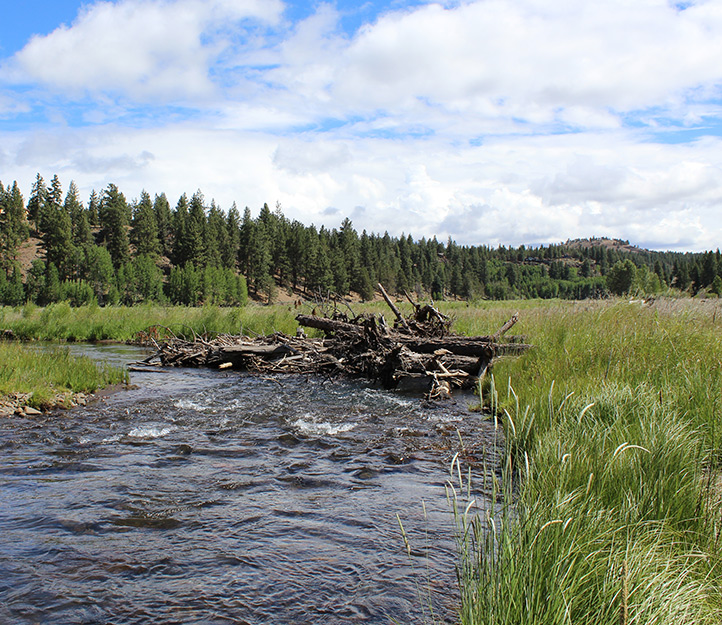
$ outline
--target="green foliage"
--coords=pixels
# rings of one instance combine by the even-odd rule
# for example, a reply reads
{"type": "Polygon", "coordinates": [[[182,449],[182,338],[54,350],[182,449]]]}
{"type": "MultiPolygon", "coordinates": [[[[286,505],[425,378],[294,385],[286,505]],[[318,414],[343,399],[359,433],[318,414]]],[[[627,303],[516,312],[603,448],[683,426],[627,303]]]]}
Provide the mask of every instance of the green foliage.
{"type": "Polygon", "coordinates": [[[64,203],[64,212],[68,214],[71,221],[72,241],[74,246],[82,248],[89,245],[93,244],[93,239],[88,214],[80,202],[78,189],[74,181],[71,181],[64,203]]]}
{"type": "Polygon", "coordinates": [[[66,301],[75,307],[96,303],[95,293],[93,289],[89,284],[82,280],[70,280],[61,283],[59,293],[59,300],[66,301]]]}
{"type": "Polygon", "coordinates": [[[114,286],[115,275],[112,260],[109,251],[104,247],[92,245],[86,248],[85,253],[86,257],[84,274],[87,281],[93,289],[98,302],[103,304],[109,301],[109,295],[110,291],[114,286]]]}
{"type": "Polygon", "coordinates": [[[710,288],[711,292],[718,296],[722,296],[722,276],[716,275],[712,283],[710,288]]]}
{"type": "MultiPolygon", "coordinates": [[[[232,288],[221,285],[229,279],[205,270],[209,267],[227,269],[243,278],[254,299],[270,304],[279,290],[291,288],[306,297],[356,294],[366,301],[375,297],[375,285],[380,281],[391,294],[415,293],[418,299],[455,300],[539,298],[548,299],[597,299],[613,294],[658,294],[670,288],[686,293],[714,292],[715,278],[722,278],[720,251],[698,254],[664,253],[622,249],[621,242],[595,240],[529,248],[462,246],[449,239],[444,245],[435,238],[415,240],[410,234],[395,238],[387,234],[357,233],[350,219],[344,219],[338,229],[303,225],[284,216],[279,203],[273,211],[265,203],[255,218],[248,207],[241,218],[235,203],[226,214],[213,200],[207,207],[202,192],[180,197],[173,211],[165,194],[156,195],[153,202],[146,190],[131,207],[116,185],[109,184],[100,198],[93,191],[85,210],[72,181],[63,204],[61,183],[55,175],[49,188],[38,173],[27,205],[30,222],[42,236],[45,258],[56,267],[59,281],[82,280],[91,285],[100,305],[120,301],[131,303],[167,298],[192,304],[204,301],[236,302],[232,288]],[[158,289],[158,274],[148,263],[139,268],[134,259],[149,256],[160,270],[163,294],[158,289]],[[98,257],[98,247],[108,252],[112,266],[109,273],[105,258],[98,257]]],[[[0,184],[0,243],[0,267],[9,281],[18,245],[30,230],[17,184],[8,190],[0,184]]],[[[37,271],[26,276],[25,295],[31,301],[55,301],[61,295],[51,288],[44,298],[38,294],[40,281],[37,271]]]]}
{"type": "Polygon", "coordinates": [[[12,306],[21,306],[25,298],[22,280],[19,268],[15,263],[11,274],[7,279],[5,276],[5,272],[0,270],[0,304],[12,306]]]}
{"type": "Polygon", "coordinates": [[[148,193],[144,189],[141,193],[140,201],[134,206],[132,224],[130,234],[130,241],[135,247],[135,252],[136,256],[147,256],[154,257],[160,254],[161,248],[159,237],[159,231],[154,208],[148,193]]]}
{"type": "Polygon", "coordinates": [[[124,196],[114,184],[109,184],[104,193],[100,208],[99,218],[102,225],[100,236],[110,254],[113,264],[116,269],[130,260],[130,252],[128,234],[126,228],[128,224],[128,214],[129,210],[124,196]]]}
{"type": "Polygon", "coordinates": [[[16,181],[10,189],[5,189],[0,181],[0,270],[8,270],[16,256],[18,246],[29,237],[29,227],[26,217],[23,199],[16,181]]]}
{"type": "Polygon", "coordinates": [[[606,277],[606,283],[609,290],[616,295],[623,295],[629,293],[635,282],[637,272],[637,268],[631,260],[627,259],[616,262],[606,277]]]}

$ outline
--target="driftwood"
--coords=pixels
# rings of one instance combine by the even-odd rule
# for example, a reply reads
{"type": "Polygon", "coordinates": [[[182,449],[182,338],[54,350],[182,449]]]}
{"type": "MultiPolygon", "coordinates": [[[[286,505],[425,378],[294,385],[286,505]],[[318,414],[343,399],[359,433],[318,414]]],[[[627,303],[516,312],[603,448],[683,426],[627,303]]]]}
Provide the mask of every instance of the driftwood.
{"type": "Polygon", "coordinates": [[[335,309],[332,317],[303,314],[296,316],[300,328],[295,337],[279,333],[252,339],[244,336],[220,335],[212,340],[194,335],[192,340],[182,339],[171,333],[142,333],[140,339],[156,348],[156,352],[140,363],[133,363],[134,370],[147,370],[157,364],[164,366],[208,367],[266,373],[338,374],[363,377],[377,382],[386,388],[394,388],[404,380],[412,380],[426,385],[428,398],[446,398],[453,388],[472,388],[497,359],[504,355],[517,355],[529,348],[528,344],[514,340],[502,343],[502,336],[519,320],[516,314],[493,334],[488,336],[467,337],[451,333],[451,319],[431,305],[419,306],[406,294],[415,311],[405,318],[380,284],[381,293],[395,317],[394,326],[390,327],[382,315],[363,315],[351,317],[335,309]],[[301,327],[321,330],[325,338],[307,338],[301,327]]]}

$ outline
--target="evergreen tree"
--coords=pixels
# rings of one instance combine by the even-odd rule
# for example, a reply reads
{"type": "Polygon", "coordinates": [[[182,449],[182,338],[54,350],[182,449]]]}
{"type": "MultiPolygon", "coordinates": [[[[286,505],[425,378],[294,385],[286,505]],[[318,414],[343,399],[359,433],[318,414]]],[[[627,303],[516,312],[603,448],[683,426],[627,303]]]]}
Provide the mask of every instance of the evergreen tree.
{"type": "Polygon", "coordinates": [[[620,295],[628,293],[634,284],[637,272],[637,268],[631,260],[625,259],[616,262],[606,276],[606,281],[607,287],[613,294],[620,295]]]}
{"type": "Polygon", "coordinates": [[[306,270],[306,259],[309,246],[308,242],[309,238],[309,233],[305,227],[299,222],[295,220],[290,224],[287,242],[289,264],[289,268],[291,285],[296,288],[304,275],[306,270]]]}
{"type": "Polygon", "coordinates": [[[187,234],[188,210],[188,203],[186,193],[179,198],[173,217],[173,227],[174,233],[173,240],[172,253],[171,257],[174,265],[181,267],[185,265],[190,259],[191,251],[189,245],[189,240],[187,234]]]}
{"type": "Polygon", "coordinates": [[[204,232],[204,243],[206,264],[213,267],[221,267],[223,264],[223,254],[228,254],[229,242],[229,238],[226,221],[221,211],[212,199],[204,232]]]}
{"type": "Polygon", "coordinates": [[[48,190],[45,184],[43,177],[38,173],[31,190],[31,194],[28,201],[28,219],[38,231],[40,221],[40,217],[46,203],[48,194],[48,190]]]}
{"type": "Polygon", "coordinates": [[[119,268],[130,260],[129,240],[126,228],[128,224],[128,207],[124,196],[112,182],[104,192],[100,208],[101,238],[108,250],[112,259],[114,267],[119,268]]]}
{"type": "Polygon", "coordinates": [[[88,220],[91,227],[95,227],[99,225],[99,215],[100,211],[101,201],[97,194],[95,190],[92,190],[89,200],[88,205],[88,220]]]}
{"type": "Polygon", "coordinates": [[[76,272],[75,263],[76,259],[75,248],[73,244],[72,221],[69,213],[62,201],[62,190],[56,174],[53,179],[52,189],[48,197],[41,216],[41,227],[44,232],[44,241],[48,263],[54,266],[58,272],[60,282],[74,276],[76,272]]]}
{"type": "Polygon", "coordinates": [[[375,287],[368,270],[366,267],[361,267],[359,271],[359,277],[357,285],[357,292],[364,301],[369,301],[373,300],[375,292],[375,287]]]}
{"type": "Polygon", "coordinates": [[[229,211],[226,220],[226,230],[228,234],[225,245],[221,247],[221,254],[223,266],[235,270],[238,265],[238,257],[240,246],[240,215],[234,201],[229,211]]]}
{"type": "Polygon", "coordinates": [[[238,260],[242,273],[244,273],[249,283],[251,280],[250,269],[251,249],[253,232],[255,225],[251,214],[250,207],[245,207],[239,234],[239,245],[238,260]]]}
{"type": "Polygon", "coordinates": [[[186,222],[185,235],[187,238],[187,242],[185,246],[188,251],[189,261],[194,263],[195,267],[203,267],[207,264],[205,230],[206,232],[206,212],[203,194],[198,190],[192,197],[189,205],[188,218],[186,222]]]}
{"type": "Polygon", "coordinates": [[[9,306],[19,306],[23,304],[25,296],[20,269],[16,262],[14,263],[10,274],[6,279],[5,272],[0,271],[0,303],[9,306]]]}
{"type": "Polygon", "coordinates": [[[252,285],[254,294],[258,296],[262,294],[266,296],[269,304],[273,297],[273,278],[271,274],[271,270],[272,258],[270,248],[270,241],[266,231],[266,224],[260,219],[254,223],[250,231],[249,253],[249,271],[248,280],[252,285]]]}
{"type": "Polygon", "coordinates": [[[130,234],[130,241],[134,245],[136,256],[149,256],[155,258],[160,254],[161,246],[159,241],[158,230],[155,213],[149,194],[143,189],[139,202],[134,206],[132,223],[130,234]]]}
{"type": "Polygon", "coordinates": [[[29,230],[23,198],[15,181],[11,189],[5,189],[0,181],[0,264],[7,272],[15,259],[19,245],[29,237],[29,230]]]}
{"type": "Polygon", "coordinates": [[[161,193],[160,195],[156,195],[153,206],[158,232],[161,254],[165,256],[170,257],[172,253],[173,227],[172,216],[169,203],[165,193],[161,193]]]}
{"type": "Polygon", "coordinates": [[[315,229],[312,229],[312,234],[310,238],[307,278],[308,282],[307,289],[314,293],[325,295],[334,288],[334,278],[328,252],[328,245],[326,239],[321,232],[315,237],[315,229]]]}
{"type": "Polygon", "coordinates": [[[79,199],[79,194],[77,186],[74,181],[71,181],[64,202],[64,210],[70,216],[71,224],[72,239],[74,246],[82,248],[94,243],[87,211],[83,207],[79,199]]]}
{"type": "Polygon", "coordinates": [[[26,277],[25,293],[27,300],[38,304],[42,304],[42,300],[45,290],[45,283],[46,265],[44,261],[40,259],[36,259],[32,261],[31,267],[26,277]]]}
{"type": "Polygon", "coordinates": [[[41,304],[46,305],[60,300],[60,294],[61,282],[57,268],[53,262],[48,262],[46,265],[46,271],[44,283],[44,290],[41,296],[41,304]]]}

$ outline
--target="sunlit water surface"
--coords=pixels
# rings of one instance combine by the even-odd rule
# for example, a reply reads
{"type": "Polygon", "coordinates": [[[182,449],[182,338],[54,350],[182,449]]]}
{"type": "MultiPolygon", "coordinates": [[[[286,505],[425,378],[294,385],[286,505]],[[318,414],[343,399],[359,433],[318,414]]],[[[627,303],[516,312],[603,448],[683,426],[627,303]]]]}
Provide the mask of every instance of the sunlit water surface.
{"type": "MultiPolygon", "coordinates": [[[[382,391],[360,383],[295,376],[267,378],[229,372],[186,370],[132,374],[133,388],[87,407],[31,419],[13,417],[0,422],[0,623],[89,624],[250,623],[371,623],[453,621],[456,602],[454,530],[445,491],[450,459],[463,443],[489,452],[487,461],[493,463],[494,425],[466,409],[471,397],[438,406],[426,405],[418,396],[382,391]],[[396,515],[403,521],[411,547],[408,555],[396,515]]],[[[138,359],[144,352],[121,346],[71,346],[71,350],[120,365],[138,359]]]]}

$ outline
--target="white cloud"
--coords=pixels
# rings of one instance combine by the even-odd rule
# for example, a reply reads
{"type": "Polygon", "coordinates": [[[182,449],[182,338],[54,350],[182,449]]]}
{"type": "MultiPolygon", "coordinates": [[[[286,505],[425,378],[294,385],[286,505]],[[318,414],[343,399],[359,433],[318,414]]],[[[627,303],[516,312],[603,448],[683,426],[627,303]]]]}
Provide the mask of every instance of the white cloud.
{"type": "Polygon", "coordinates": [[[481,146],[453,146],[438,138],[404,141],[381,139],[308,138],[294,141],[251,131],[213,130],[191,123],[159,129],[92,128],[81,131],[67,129],[20,138],[12,133],[0,134],[5,154],[4,171],[12,171],[27,194],[38,170],[48,179],[57,172],[65,186],[74,178],[86,198],[92,187],[99,191],[112,181],[131,199],[144,188],[153,193],[164,191],[172,201],[199,188],[226,209],[233,201],[253,209],[280,201],[287,216],[307,223],[337,227],[343,217],[350,216],[358,230],[454,239],[463,244],[513,245],[562,241],[568,238],[597,235],[617,236],[659,249],[715,249],[722,238],[718,207],[722,201],[722,139],[709,139],[686,145],[635,144],[633,136],[617,134],[500,138],[481,146]]]}
{"type": "Polygon", "coordinates": [[[717,208],[722,201],[722,139],[709,138],[678,145],[651,143],[652,130],[716,123],[722,113],[717,98],[722,77],[722,1],[697,2],[681,12],[666,1],[488,0],[435,4],[385,13],[353,35],[342,32],[339,13],[328,3],[297,25],[283,22],[281,0],[123,0],[91,4],[73,24],[32,40],[12,61],[29,81],[59,89],[89,92],[94,104],[81,113],[96,126],[74,129],[62,119],[43,132],[0,133],[3,165],[28,191],[37,171],[48,177],[57,172],[66,183],[75,178],[84,194],[115,182],[128,196],[165,191],[171,199],[199,188],[225,208],[233,201],[254,208],[280,200],[288,217],[318,225],[351,216],[359,230],[454,238],[464,244],[546,243],[581,236],[617,236],[657,248],[701,249],[718,247],[722,232],[717,208]],[[146,102],[189,105],[193,112],[183,121],[168,119],[139,128],[121,127],[119,120],[146,102]],[[645,128],[630,131],[630,120],[645,128]]]}
{"type": "MultiPolygon", "coordinates": [[[[324,61],[334,71],[331,81],[323,71],[329,90],[324,96],[350,111],[386,110],[404,113],[431,102],[451,112],[485,116],[495,112],[541,124],[553,121],[560,109],[571,109],[561,116],[572,123],[615,126],[607,109],[626,110],[674,104],[679,95],[700,85],[718,84],[722,78],[722,5],[711,2],[693,6],[681,13],[664,0],[632,3],[613,0],[594,2],[538,2],[534,0],[489,0],[445,8],[434,3],[415,10],[390,13],[362,29],[341,53],[324,61]]],[[[294,76],[284,84],[303,90],[306,78],[303,72],[292,73],[293,61],[288,58],[285,72],[294,76]]],[[[309,90],[321,91],[324,82],[308,79],[309,90]]]]}
{"type": "Polygon", "coordinates": [[[220,51],[222,43],[214,37],[218,29],[228,29],[230,24],[246,18],[274,22],[279,19],[282,6],[280,0],[123,0],[117,3],[98,2],[83,9],[71,26],[62,25],[46,36],[35,36],[13,59],[14,79],[22,81],[30,79],[62,90],[119,93],[143,100],[153,97],[168,101],[176,99],[206,97],[213,95],[215,90],[209,76],[210,65],[220,51]]]}

